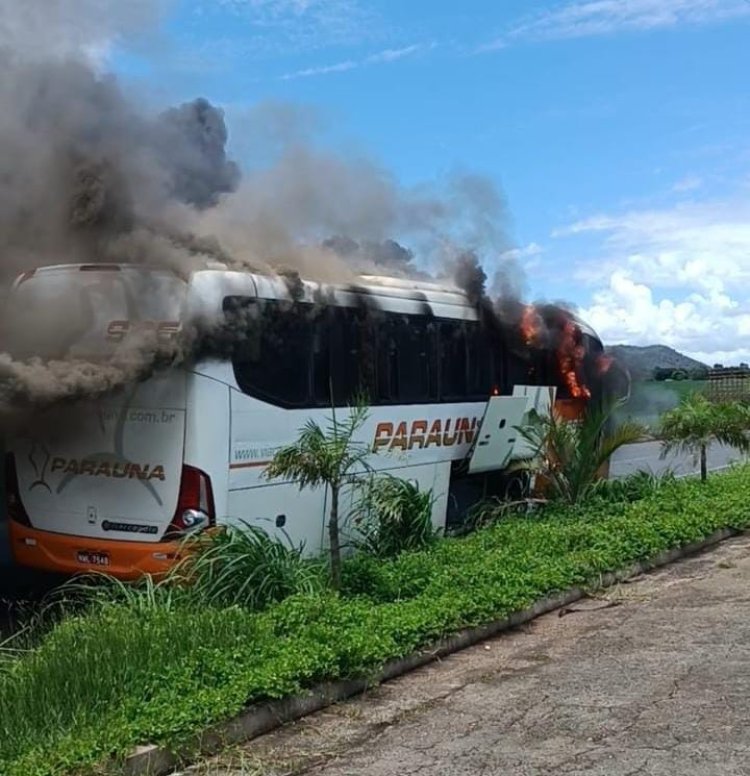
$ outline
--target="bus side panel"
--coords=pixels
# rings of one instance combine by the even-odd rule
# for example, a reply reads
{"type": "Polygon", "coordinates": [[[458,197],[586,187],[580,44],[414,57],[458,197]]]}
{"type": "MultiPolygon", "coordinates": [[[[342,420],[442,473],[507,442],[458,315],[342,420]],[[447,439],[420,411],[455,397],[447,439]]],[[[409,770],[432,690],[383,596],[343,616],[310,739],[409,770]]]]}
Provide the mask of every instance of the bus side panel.
{"type": "Polygon", "coordinates": [[[281,481],[270,483],[264,476],[265,467],[279,447],[294,442],[302,425],[311,417],[322,422],[325,413],[313,410],[298,411],[281,409],[259,401],[236,390],[230,390],[231,422],[229,460],[229,495],[228,518],[230,522],[245,520],[281,537],[287,536],[298,546],[303,544],[310,555],[320,552],[324,518],[325,490],[307,488],[301,491],[295,483],[281,481]]]}
{"type": "Polygon", "coordinates": [[[185,439],[184,462],[205,472],[210,478],[213,492],[217,521],[221,523],[228,514],[230,416],[230,389],[228,385],[200,374],[192,373],[188,375],[187,388],[187,405],[185,439]]]}
{"type": "Polygon", "coordinates": [[[234,489],[229,491],[228,507],[229,513],[228,522],[236,524],[246,523],[257,527],[286,544],[303,547],[306,555],[316,555],[320,553],[323,544],[324,521],[323,517],[325,488],[307,488],[301,491],[295,483],[275,483],[247,489],[234,489]]]}
{"type": "MultiPolygon", "coordinates": [[[[431,521],[434,528],[444,532],[446,525],[446,521],[451,465],[450,460],[432,464],[415,465],[389,469],[380,469],[375,476],[391,476],[410,482],[422,493],[430,492],[432,499],[431,521]]],[[[362,495],[362,488],[355,485],[344,486],[340,499],[340,522],[342,533],[342,543],[346,545],[356,541],[358,536],[355,519],[358,511],[358,503],[362,495]]],[[[324,532],[323,545],[326,549],[329,546],[327,532],[324,532]]],[[[331,500],[327,497],[325,520],[327,526],[327,511],[331,500]]]]}

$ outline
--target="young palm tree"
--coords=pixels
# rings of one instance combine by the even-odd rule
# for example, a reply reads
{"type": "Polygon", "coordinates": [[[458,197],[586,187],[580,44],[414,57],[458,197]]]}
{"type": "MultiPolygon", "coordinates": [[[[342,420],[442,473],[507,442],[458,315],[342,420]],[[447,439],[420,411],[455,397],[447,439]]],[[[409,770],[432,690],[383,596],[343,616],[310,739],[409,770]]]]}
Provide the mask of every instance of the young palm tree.
{"type": "Polygon", "coordinates": [[[608,407],[588,409],[581,421],[570,421],[563,418],[554,410],[548,415],[533,415],[530,425],[517,429],[536,452],[534,457],[526,466],[536,471],[549,485],[553,497],[573,505],[587,495],[599,477],[600,471],[618,449],[624,445],[636,442],[643,438],[644,430],[640,425],[630,422],[613,425],[611,419],[618,402],[608,407]]]}
{"type": "Polygon", "coordinates": [[[736,402],[716,404],[711,402],[704,394],[693,393],[682,400],[678,406],[663,415],[660,430],[662,441],[662,458],[673,451],[690,452],[700,463],[700,474],[702,482],[707,480],[707,449],[713,440],[735,448],[744,453],[750,452],[750,440],[747,433],[750,428],[750,409],[736,402]]]}
{"type": "Polygon", "coordinates": [[[369,471],[366,458],[371,454],[370,446],[354,441],[356,433],[367,419],[367,409],[361,403],[351,408],[346,420],[339,422],[334,409],[327,428],[323,429],[312,419],[300,430],[297,441],[278,451],[264,472],[267,479],[286,478],[296,480],[300,488],[327,485],[330,490],[331,500],[328,526],[330,550],[330,567],[332,586],[338,590],[341,580],[341,549],[339,525],[339,496],[342,485],[356,479],[358,471],[369,471]]]}

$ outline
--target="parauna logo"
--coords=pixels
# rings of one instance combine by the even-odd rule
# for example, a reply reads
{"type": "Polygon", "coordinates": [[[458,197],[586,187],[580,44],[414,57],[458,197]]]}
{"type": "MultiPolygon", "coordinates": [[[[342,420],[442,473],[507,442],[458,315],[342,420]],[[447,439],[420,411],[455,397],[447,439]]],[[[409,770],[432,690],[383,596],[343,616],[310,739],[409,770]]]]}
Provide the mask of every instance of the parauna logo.
{"type": "Polygon", "coordinates": [[[390,422],[382,422],[377,425],[373,442],[373,452],[386,448],[390,450],[410,450],[414,448],[449,447],[456,445],[471,444],[474,440],[479,421],[476,417],[472,418],[465,417],[456,419],[418,420],[409,423],[403,421],[397,424],[390,422]]]}
{"type": "Polygon", "coordinates": [[[145,480],[157,479],[162,481],[166,480],[164,466],[160,464],[141,464],[129,462],[106,460],[76,459],[72,458],[55,457],[52,461],[50,472],[61,472],[68,475],[85,475],[97,477],[122,478],[145,480]]]}

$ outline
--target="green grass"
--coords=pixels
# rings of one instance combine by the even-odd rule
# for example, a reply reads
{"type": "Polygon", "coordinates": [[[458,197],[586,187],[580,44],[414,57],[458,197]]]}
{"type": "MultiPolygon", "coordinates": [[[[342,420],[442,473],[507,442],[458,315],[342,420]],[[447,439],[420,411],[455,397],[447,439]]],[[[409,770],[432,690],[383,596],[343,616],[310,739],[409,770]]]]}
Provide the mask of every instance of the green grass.
{"type": "Polygon", "coordinates": [[[196,605],[189,595],[126,597],[111,602],[95,601],[87,611],[66,618],[25,655],[0,661],[0,772],[5,776],[44,776],[92,772],[108,755],[124,755],[138,742],[178,743],[209,724],[236,714],[247,703],[289,695],[326,679],[368,675],[389,659],[401,656],[462,628],[486,623],[528,606],[542,596],[594,579],[600,574],[702,538],[721,527],[744,528],[750,524],[750,469],[744,468],[711,478],[704,486],[695,481],[670,481],[635,501],[594,499],[578,509],[552,508],[540,518],[509,518],[463,539],[445,539],[426,550],[383,561],[362,555],[346,563],[342,594],[324,591],[296,594],[257,613],[240,606],[196,605]]]}

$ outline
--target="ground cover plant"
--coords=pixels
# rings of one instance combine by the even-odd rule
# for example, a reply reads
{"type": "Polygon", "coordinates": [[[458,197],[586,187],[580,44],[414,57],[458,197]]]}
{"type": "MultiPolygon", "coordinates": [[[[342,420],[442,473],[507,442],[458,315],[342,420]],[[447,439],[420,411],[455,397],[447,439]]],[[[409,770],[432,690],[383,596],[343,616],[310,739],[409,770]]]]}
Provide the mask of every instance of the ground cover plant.
{"type": "Polygon", "coordinates": [[[187,591],[169,594],[156,587],[96,601],[60,621],[33,649],[0,657],[0,772],[6,776],[40,776],[93,772],[109,755],[124,755],[133,745],[149,741],[174,743],[240,710],[247,703],[289,695],[323,680],[372,674],[387,660],[407,654],[461,628],[485,623],[526,607],[541,596],[595,579],[602,573],[701,538],[722,527],[746,528],[750,523],[750,469],[742,468],[700,482],[695,480],[669,481],[633,501],[593,498],[575,507],[556,504],[531,517],[510,516],[461,539],[445,538],[425,549],[382,561],[363,554],[343,563],[341,591],[322,589],[296,593],[257,612],[238,604],[196,602],[187,591]]]}

